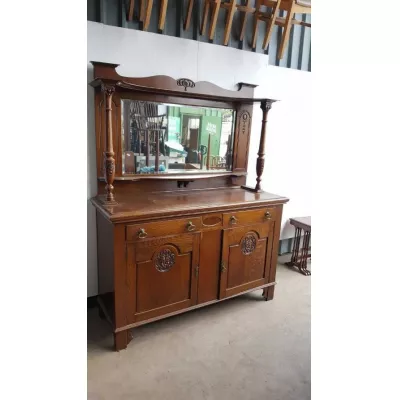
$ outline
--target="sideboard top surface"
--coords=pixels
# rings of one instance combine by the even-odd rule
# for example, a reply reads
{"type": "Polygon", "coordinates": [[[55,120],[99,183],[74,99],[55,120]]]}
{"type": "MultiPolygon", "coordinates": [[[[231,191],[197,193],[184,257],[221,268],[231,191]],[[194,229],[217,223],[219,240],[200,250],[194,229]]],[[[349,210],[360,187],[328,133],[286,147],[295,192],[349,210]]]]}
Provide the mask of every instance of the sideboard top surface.
{"type": "Polygon", "coordinates": [[[112,222],[121,222],[166,217],[171,217],[212,212],[217,211],[231,210],[239,208],[248,208],[287,203],[288,199],[284,197],[266,192],[254,193],[238,187],[239,188],[223,188],[203,190],[183,190],[167,192],[145,192],[141,194],[130,195],[119,195],[117,205],[107,206],[103,204],[104,195],[99,195],[92,199],[94,206],[108,219],[112,222]]]}

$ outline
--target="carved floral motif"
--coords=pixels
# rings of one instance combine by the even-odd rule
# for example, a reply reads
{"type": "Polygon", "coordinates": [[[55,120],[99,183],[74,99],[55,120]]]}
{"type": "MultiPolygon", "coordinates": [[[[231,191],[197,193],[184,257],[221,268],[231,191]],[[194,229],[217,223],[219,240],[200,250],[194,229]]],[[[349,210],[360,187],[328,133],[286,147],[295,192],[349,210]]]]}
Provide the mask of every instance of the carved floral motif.
{"type": "Polygon", "coordinates": [[[105,163],[106,163],[106,168],[105,166],[106,171],[106,175],[108,176],[112,176],[114,174],[115,170],[115,164],[114,160],[110,159],[107,159],[105,163]]]}
{"type": "Polygon", "coordinates": [[[245,133],[248,125],[250,121],[250,113],[246,110],[244,110],[239,116],[239,132],[243,134],[245,133]]]}
{"type": "Polygon", "coordinates": [[[105,92],[107,96],[111,96],[115,91],[115,86],[103,84],[101,84],[101,88],[102,92],[105,92]]]}
{"type": "Polygon", "coordinates": [[[175,255],[171,250],[167,249],[162,249],[157,255],[155,259],[155,268],[160,272],[165,272],[169,271],[174,264],[175,262],[175,255]]]}
{"type": "Polygon", "coordinates": [[[186,78],[182,78],[177,80],[177,84],[178,86],[182,86],[186,89],[184,90],[187,91],[187,87],[193,88],[194,86],[195,88],[195,83],[191,80],[186,78]]]}
{"type": "Polygon", "coordinates": [[[244,255],[250,255],[255,250],[257,241],[255,236],[251,234],[252,235],[248,235],[243,238],[241,246],[241,250],[244,255]]]}

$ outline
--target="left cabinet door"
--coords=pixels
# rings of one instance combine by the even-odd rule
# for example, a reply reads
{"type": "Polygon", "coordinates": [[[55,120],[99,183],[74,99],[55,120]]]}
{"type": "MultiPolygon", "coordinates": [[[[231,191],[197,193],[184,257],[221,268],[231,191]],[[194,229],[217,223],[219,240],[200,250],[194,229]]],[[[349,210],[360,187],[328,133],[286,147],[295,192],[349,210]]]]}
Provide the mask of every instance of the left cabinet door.
{"type": "Polygon", "coordinates": [[[199,262],[200,233],[195,233],[149,239],[127,244],[127,299],[128,323],[132,323],[142,321],[190,307],[197,303],[197,282],[199,262]]]}

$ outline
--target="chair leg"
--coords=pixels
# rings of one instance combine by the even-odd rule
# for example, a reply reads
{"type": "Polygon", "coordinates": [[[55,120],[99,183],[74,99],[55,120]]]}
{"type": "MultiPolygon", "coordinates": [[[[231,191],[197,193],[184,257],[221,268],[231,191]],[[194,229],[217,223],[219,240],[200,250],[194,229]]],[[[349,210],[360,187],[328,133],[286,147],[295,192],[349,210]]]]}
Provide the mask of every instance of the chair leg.
{"type": "Polygon", "coordinates": [[[134,8],[135,0],[131,0],[129,1],[128,18],[127,16],[128,21],[132,21],[133,20],[134,8]]]}
{"type": "Polygon", "coordinates": [[[201,26],[200,34],[203,35],[204,35],[206,26],[207,25],[207,21],[210,5],[210,0],[205,0],[203,11],[202,21],[201,26]]]}
{"type": "Polygon", "coordinates": [[[159,24],[158,28],[161,32],[162,31],[164,30],[166,15],[166,13],[168,5],[168,0],[161,0],[160,9],[159,24]]]}
{"type": "Polygon", "coordinates": [[[256,3],[254,17],[254,22],[252,40],[252,49],[255,49],[256,47],[257,35],[258,31],[259,17],[259,12],[261,5],[260,6],[261,0],[256,0],[256,3]]]}
{"type": "Polygon", "coordinates": [[[184,24],[184,30],[188,30],[189,29],[191,20],[193,7],[194,1],[195,0],[189,0],[187,11],[184,24]]]}
{"type": "Polygon", "coordinates": [[[283,57],[284,51],[287,44],[292,26],[292,21],[294,13],[293,8],[292,6],[287,12],[287,14],[285,22],[283,29],[283,33],[278,53],[278,59],[282,59],[283,57]]]}
{"type": "Polygon", "coordinates": [[[139,20],[140,22],[144,22],[146,9],[146,0],[140,0],[140,11],[139,20]]]}
{"type": "MultiPolygon", "coordinates": [[[[241,24],[240,38],[239,41],[242,42],[244,38],[246,23],[247,23],[248,13],[250,12],[246,11],[245,10],[244,15],[241,24]]],[[[250,8],[250,0],[247,0],[246,4],[246,8],[250,8]]]]}
{"type": "Polygon", "coordinates": [[[223,44],[226,46],[228,43],[231,31],[233,18],[234,14],[236,10],[236,0],[231,0],[231,6],[229,10],[227,12],[227,20],[224,35],[224,40],[223,44]]]}
{"type": "Polygon", "coordinates": [[[210,29],[209,30],[209,40],[213,41],[215,32],[217,20],[219,12],[221,0],[215,0],[215,3],[212,12],[210,29]]]}
{"type": "Polygon", "coordinates": [[[145,14],[144,25],[143,30],[147,31],[149,26],[150,20],[153,4],[153,0],[148,0],[145,14]]]}
{"type": "Polygon", "coordinates": [[[266,32],[263,43],[262,48],[265,50],[267,47],[271,38],[272,33],[275,23],[277,15],[278,15],[279,7],[281,0],[277,0],[277,1],[276,5],[272,11],[271,19],[269,21],[267,27],[266,32]]]}

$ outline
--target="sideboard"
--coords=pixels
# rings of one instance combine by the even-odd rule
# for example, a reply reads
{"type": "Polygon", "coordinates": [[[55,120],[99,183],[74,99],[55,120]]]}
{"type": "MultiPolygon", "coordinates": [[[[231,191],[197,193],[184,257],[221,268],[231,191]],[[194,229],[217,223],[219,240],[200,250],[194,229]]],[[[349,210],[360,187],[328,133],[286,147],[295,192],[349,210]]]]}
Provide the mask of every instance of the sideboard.
{"type": "Polygon", "coordinates": [[[119,65],[94,62],[94,80],[90,83],[95,89],[97,165],[99,194],[92,199],[97,215],[98,281],[98,299],[100,314],[112,324],[116,351],[126,348],[132,337],[132,328],[147,323],[218,302],[250,291],[262,289],[265,300],[273,300],[283,204],[287,202],[287,198],[261,190],[261,180],[264,167],[267,116],[274,100],[254,97],[254,86],[240,83],[238,92],[226,90],[207,82],[194,82],[185,78],[179,79],[163,76],[143,78],[131,78],[120,76],[116,70],[119,65]],[[253,103],[260,103],[263,114],[261,135],[256,168],[257,178],[255,188],[246,186],[253,103]]]}

